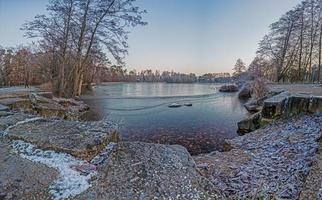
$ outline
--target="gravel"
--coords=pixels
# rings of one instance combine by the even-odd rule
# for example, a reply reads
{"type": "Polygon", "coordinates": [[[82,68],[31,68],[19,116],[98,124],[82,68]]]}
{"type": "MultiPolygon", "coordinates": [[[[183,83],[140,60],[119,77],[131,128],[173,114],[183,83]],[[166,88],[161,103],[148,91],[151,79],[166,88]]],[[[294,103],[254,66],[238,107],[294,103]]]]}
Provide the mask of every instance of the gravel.
{"type": "MultiPolygon", "coordinates": [[[[229,141],[233,148],[250,156],[250,160],[241,164],[230,176],[222,176],[222,172],[219,167],[214,168],[205,173],[211,179],[217,181],[212,181],[214,185],[218,187],[223,191],[232,199],[263,198],[292,199],[297,199],[307,176],[310,171],[312,163],[316,157],[316,153],[319,147],[318,141],[321,137],[322,133],[322,117],[316,116],[302,116],[302,117],[274,124],[249,134],[229,141]]],[[[224,152],[215,154],[211,156],[213,160],[217,158],[225,159],[232,163],[236,162],[230,154],[224,152]]],[[[197,157],[197,164],[201,164],[205,161],[197,157]]]]}

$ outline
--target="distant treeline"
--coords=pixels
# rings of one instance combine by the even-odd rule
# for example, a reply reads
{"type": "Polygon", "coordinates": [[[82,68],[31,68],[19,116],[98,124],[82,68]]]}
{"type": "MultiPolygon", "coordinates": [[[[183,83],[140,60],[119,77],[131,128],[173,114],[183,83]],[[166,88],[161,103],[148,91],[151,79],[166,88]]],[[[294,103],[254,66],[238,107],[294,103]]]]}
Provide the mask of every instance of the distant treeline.
{"type": "MultiPolygon", "coordinates": [[[[21,46],[16,48],[0,48],[0,86],[7,86],[22,85],[27,82],[28,84],[35,85],[52,82],[58,75],[58,70],[53,69],[50,67],[51,63],[50,53],[39,51],[30,47],[21,46]]],[[[197,76],[193,73],[187,74],[170,71],[162,71],[157,70],[153,71],[149,69],[138,72],[134,70],[129,71],[124,67],[120,65],[110,65],[108,63],[104,64],[92,65],[87,72],[85,78],[86,82],[94,83],[98,84],[102,82],[157,82],[180,83],[188,83],[201,82],[203,83],[230,82],[230,73],[208,73],[201,76],[197,76]]]]}
{"type": "Polygon", "coordinates": [[[106,67],[101,67],[97,69],[94,81],[95,83],[106,82],[156,82],[179,83],[193,83],[197,82],[208,83],[222,82],[226,82],[230,81],[230,73],[208,73],[201,76],[195,76],[197,75],[192,73],[188,74],[180,73],[172,71],[162,71],[157,70],[153,71],[149,69],[138,72],[134,70],[128,72],[127,70],[121,66],[115,66],[115,65],[108,68],[106,67]]]}

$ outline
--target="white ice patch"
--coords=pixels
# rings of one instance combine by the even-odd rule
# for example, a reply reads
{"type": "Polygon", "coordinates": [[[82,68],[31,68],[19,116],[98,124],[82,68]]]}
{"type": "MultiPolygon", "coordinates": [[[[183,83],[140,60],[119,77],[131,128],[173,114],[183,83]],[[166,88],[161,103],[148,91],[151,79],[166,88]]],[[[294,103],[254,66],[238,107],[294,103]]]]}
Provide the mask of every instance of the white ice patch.
{"type": "Polygon", "coordinates": [[[59,172],[59,176],[57,180],[49,188],[50,192],[53,196],[53,200],[59,200],[75,196],[85,191],[91,187],[90,180],[96,175],[96,171],[93,170],[86,174],[73,169],[73,166],[89,165],[86,161],[79,160],[72,156],[64,153],[57,153],[53,151],[44,151],[40,149],[37,149],[35,145],[18,140],[11,143],[11,147],[22,157],[31,161],[38,162],[43,164],[49,167],[55,168],[59,172]]]}

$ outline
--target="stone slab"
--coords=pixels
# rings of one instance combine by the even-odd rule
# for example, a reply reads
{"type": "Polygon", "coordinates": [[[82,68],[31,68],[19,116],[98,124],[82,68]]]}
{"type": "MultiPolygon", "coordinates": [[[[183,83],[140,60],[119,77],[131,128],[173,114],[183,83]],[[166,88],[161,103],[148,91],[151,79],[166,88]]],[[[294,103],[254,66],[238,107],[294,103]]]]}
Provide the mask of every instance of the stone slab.
{"type": "Polygon", "coordinates": [[[6,200],[17,199],[51,199],[48,189],[50,185],[54,182],[58,175],[57,171],[44,165],[24,159],[12,152],[9,145],[0,141],[0,199],[6,200]]]}
{"type": "Polygon", "coordinates": [[[184,147],[176,145],[172,146],[134,142],[129,143],[125,142],[115,153],[113,153],[107,161],[98,167],[98,175],[96,183],[89,190],[78,196],[74,199],[125,199],[129,200],[144,199],[220,199],[224,199],[215,189],[211,183],[206,179],[199,175],[195,167],[195,164],[192,158],[184,147]]]}
{"type": "Polygon", "coordinates": [[[264,106],[262,112],[262,114],[263,118],[272,119],[279,116],[283,115],[285,106],[290,95],[291,94],[287,92],[283,92],[283,93],[277,95],[265,100],[264,102],[264,106]]]}
{"type": "Polygon", "coordinates": [[[7,98],[3,99],[0,99],[0,104],[4,105],[10,108],[10,109],[17,110],[25,111],[32,110],[32,105],[29,99],[21,98],[7,98]]]}
{"type": "Polygon", "coordinates": [[[36,117],[31,115],[22,113],[10,113],[6,112],[4,113],[0,113],[1,114],[0,121],[0,131],[4,131],[6,129],[10,126],[12,126],[19,122],[26,120],[26,119],[36,117]]]}
{"type": "Polygon", "coordinates": [[[51,150],[68,153],[81,159],[89,161],[110,142],[112,130],[109,125],[102,122],[83,122],[62,120],[46,119],[42,119],[31,123],[26,123],[17,125],[8,130],[7,133],[8,138],[12,140],[22,140],[33,144],[44,150],[51,150]]]}

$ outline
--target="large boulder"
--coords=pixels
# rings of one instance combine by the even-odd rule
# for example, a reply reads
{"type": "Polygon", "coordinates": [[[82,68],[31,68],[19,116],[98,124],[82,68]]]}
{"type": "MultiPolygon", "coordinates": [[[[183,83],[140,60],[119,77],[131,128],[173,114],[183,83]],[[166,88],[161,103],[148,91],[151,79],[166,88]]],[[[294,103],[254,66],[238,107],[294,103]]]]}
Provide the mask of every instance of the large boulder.
{"type": "Polygon", "coordinates": [[[124,142],[110,157],[107,161],[98,166],[98,174],[96,182],[90,189],[75,198],[76,199],[126,199],[130,200],[143,199],[208,199],[225,199],[221,195],[210,182],[199,174],[195,167],[195,162],[184,147],[176,145],[171,146],[156,144],[151,144],[136,142],[124,142]]]}
{"type": "Polygon", "coordinates": [[[311,113],[315,113],[322,114],[322,96],[315,96],[313,97],[312,98],[311,103],[309,107],[309,112],[311,113]]]}
{"type": "Polygon", "coordinates": [[[260,112],[259,112],[252,115],[246,119],[242,120],[243,121],[238,122],[238,130],[237,132],[242,135],[246,133],[248,133],[256,130],[260,128],[261,124],[261,119],[262,117],[260,112]]]}
{"type": "Polygon", "coordinates": [[[29,99],[21,98],[2,98],[4,99],[0,99],[0,104],[4,105],[4,106],[8,107],[13,110],[22,111],[26,111],[28,112],[32,111],[32,105],[29,99]]]}
{"type": "Polygon", "coordinates": [[[34,111],[38,114],[44,117],[57,117],[66,118],[67,109],[63,106],[56,102],[51,99],[39,95],[34,93],[31,93],[29,97],[30,100],[33,106],[34,111]]]}
{"type": "Polygon", "coordinates": [[[31,101],[33,106],[33,110],[38,114],[44,117],[59,117],[65,119],[77,119],[90,108],[82,101],[73,100],[75,99],[56,98],[52,97],[52,95],[45,93],[35,94],[37,93],[31,93],[29,97],[30,101],[31,101]]]}
{"type": "Polygon", "coordinates": [[[301,113],[307,113],[309,110],[309,108],[311,100],[311,96],[306,94],[293,94],[293,95],[289,97],[287,104],[287,110],[286,110],[288,115],[297,115],[301,113]]]}
{"type": "Polygon", "coordinates": [[[94,157],[110,142],[115,138],[113,133],[116,128],[112,123],[103,121],[97,122],[84,122],[61,120],[35,118],[36,120],[27,119],[17,123],[6,130],[7,137],[11,140],[21,140],[35,145],[42,149],[54,150],[54,151],[67,153],[84,160],[90,160],[94,157]]]}
{"type": "Polygon", "coordinates": [[[7,128],[15,125],[20,122],[24,121],[28,119],[33,118],[33,116],[28,114],[22,113],[16,113],[4,112],[6,113],[1,113],[0,117],[0,136],[2,135],[1,133],[5,133],[4,132],[7,128]]]}
{"type": "Polygon", "coordinates": [[[27,160],[12,152],[12,150],[9,145],[0,141],[0,199],[6,200],[17,199],[51,199],[51,194],[49,194],[48,189],[50,185],[54,183],[58,175],[57,171],[42,164],[41,164],[27,160]]]}
{"type": "Polygon", "coordinates": [[[251,100],[249,100],[246,104],[245,102],[244,106],[248,112],[252,113],[256,113],[262,110],[262,106],[258,104],[258,101],[253,99],[251,100]]]}
{"type": "Polygon", "coordinates": [[[243,85],[238,94],[238,97],[241,99],[248,99],[252,97],[253,89],[250,83],[247,83],[243,85]]]}
{"type": "Polygon", "coordinates": [[[10,109],[9,107],[4,105],[0,104],[0,111],[8,112],[10,109]]]}
{"type": "Polygon", "coordinates": [[[286,107],[288,99],[291,94],[287,92],[284,92],[265,100],[264,102],[264,106],[262,112],[263,119],[264,118],[269,119],[274,119],[274,118],[282,116],[285,112],[286,107]]]}
{"type": "Polygon", "coordinates": [[[238,86],[235,84],[225,84],[227,85],[222,85],[219,90],[221,92],[237,92],[238,90],[238,86]]]}

